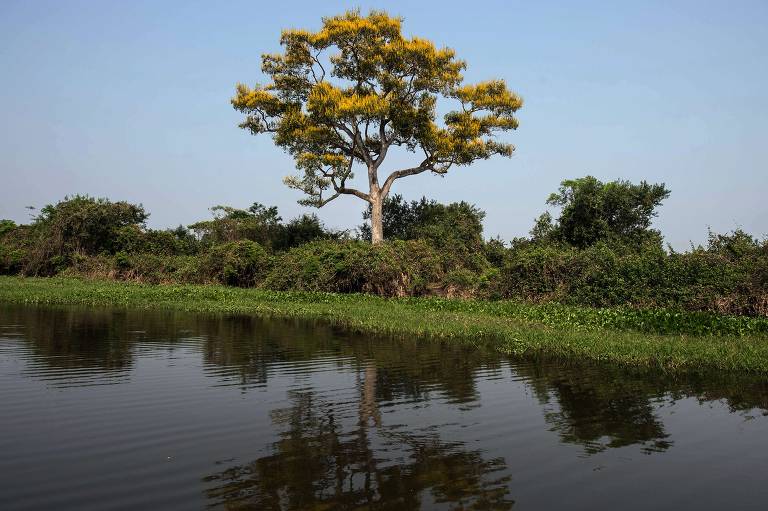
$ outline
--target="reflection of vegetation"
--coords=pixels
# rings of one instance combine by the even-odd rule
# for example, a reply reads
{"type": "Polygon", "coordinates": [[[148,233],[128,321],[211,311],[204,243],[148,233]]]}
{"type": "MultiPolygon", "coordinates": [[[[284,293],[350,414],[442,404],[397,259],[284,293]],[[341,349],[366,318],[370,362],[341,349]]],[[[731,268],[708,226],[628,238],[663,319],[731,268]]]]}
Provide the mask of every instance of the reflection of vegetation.
{"type": "Polygon", "coordinates": [[[642,445],[645,452],[664,451],[672,445],[661,421],[654,411],[653,399],[663,393],[663,384],[653,378],[634,378],[626,371],[619,371],[610,367],[576,367],[561,365],[539,364],[535,366],[520,366],[519,372],[528,377],[533,389],[545,408],[545,418],[560,435],[563,442],[583,444],[586,452],[592,454],[606,449],[638,444],[642,445]],[[549,406],[552,400],[556,400],[557,406],[549,406]]]}
{"type": "Polygon", "coordinates": [[[466,345],[458,345],[380,337],[366,337],[354,335],[323,323],[285,320],[267,320],[251,316],[236,316],[225,320],[212,316],[201,316],[196,325],[205,340],[204,355],[206,362],[224,369],[226,374],[236,375],[243,385],[266,383],[268,366],[277,362],[299,361],[320,357],[331,357],[339,364],[355,364],[359,366],[367,360],[375,361],[377,373],[376,399],[390,400],[403,396],[426,399],[432,391],[441,393],[456,403],[471,403],[477,399],[474,374],[478,370],[499,370],[503,359],[494,351],[466,345]]]}
{"type": "Polygon", "coordinates": [[[514,370],[526,378],[544,407],[546,420],[565,442],[583,445],[586,453],[592,454],[606,449],[640,444],[645,453],[664,451],[673,445],[661,419],[656,413],[654,403],[666,399],[673,400],[694,397],[701,402],[722,401],[734,412],[759,409],[768,414],[768,381],[758,377],[729,373],[700,373],[681,375],[623,368],[605,364],[594,365],[539,362],[534,365],[519,364],[514,370]]]}
{"type": "Polygon", "coordinates": [[[659,418],[655,415],[653,407],[646,396],[635,396],[623,393],[621,389],[615,389],[607,395],[601,395],[595,392],[602,389],[589,389],[575,386],[564,383],[553,391],[558,395],[560,410],[556,412],[548,411],[546,417],[560,433],[563,441],[584,444],[586,453],[595,453],[606,449],[638,444],[642,444],[644,451],[648,453],[666,450],[672,445],[659,418]],[[600,443],[603,438],[609,439],[606,443],[600,443]]]}
{"type": "Polygon", "coordinates": [[[107,372],[124,370],[132,365],[132,351],[131,344],[126,337],[127,318],[125,313],[103,310],[93,310],[3,307],[0,311],[5,323],[17,325],[22,336],[29,341],[36,354],[50,367],[69,369],[84,368],[92,368],[107,372]]]}
{"type": "Polygon", "coordinates": [[[724,373],[704,373],[689,375],[684,379],[677,379],[674,384],[670,383],[671,377],[667,378],[664,384],[670,396],[675,399],[692,396],[697,398],[701,403],[715,401],[724,402],[732,412],[748,411],[754,409],[762,410],[763,414],[768,414],[768,380],[748,375],[724,373]]]}
{"type": "Polygon", "coordinates": [[[378,424],[375,403],[370,402],[371,378],[376,379],[376,373],[368,368],[362,386],[359,407],[359,421],[350,429],[344,427],[346,416],[338,417],[332,403],[326,402],[311,392],[290,392],[291,407],[272,411],[273,423],[284,430],[279,441],[274,444],[272,453],[245,465],[232,467],[206,478],[213,486],[206,492],[213,505],[225,504],[228,509],[420,509],[428,498],[436,502],[450,504],[456,509],[511,509],[513,502],[507,498],[509,477],[491,477],[494,473],[507,468],[502,458],[486,460],[479,451],[468,450],[459,442],[444,442],[436,434],[419,434],[379,425],[369,428],[369,423],[378,424]]]}
{"type": "MultiPolygon", "coordinates": [[[[268,383],[276,365],[321,359],[361,374],[362,405],[358,422],[380,426],[378,403],[404,400],[423,401],[438,397],[465,407],[482,405],[475,374],[500,373],[506,365],[527,381],[542,404],[547,421],[563,441],[583,445],[587,453],[623,446],[638,445],[649,452],[667,449],[672,443],[654,406],[655,400],[694,397],[702,401],[722,401],[733,411],[768,410],[768,382],[759,377],[732,373],[675,374],[628,369],[606,364],[573,364],[552,361],[520,362],[490,350],[467,345],[358,335],[326,324],[291,320],[270,320],[249,316],[230,317],[162,311],[45,308],[3,306],[0,310],[4,322],[26,339],[37,364],[56,369],[89,369],[91,374],[124,373],[132,367],[139,342],[142,350],[172,349],[200,350],[208,376],[247,387],[268,383]]],[[[401,440],[415,454],[425,445],[433,445],[430,457],[446,450],[454,455],[453,446],[438,441],[415,440],[413,434],[401,440]]],[[[319,442],[328,431],[317,426],[310,435],[319,442]]],[[[393,439],[394,432],[377,426],[377,435],[393,439]]],[[[331,420],[320,411],[313,411],[313,421],[331,420]]]]}

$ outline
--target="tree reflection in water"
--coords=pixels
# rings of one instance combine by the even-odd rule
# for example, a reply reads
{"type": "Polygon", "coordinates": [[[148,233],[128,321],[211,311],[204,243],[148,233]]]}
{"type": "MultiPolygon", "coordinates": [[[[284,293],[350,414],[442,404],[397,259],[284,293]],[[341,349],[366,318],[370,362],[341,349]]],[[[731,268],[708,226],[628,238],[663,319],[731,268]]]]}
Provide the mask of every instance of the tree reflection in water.
{"type": "Polygon", "coordinates": [[[518,366],[518,372],[526,377],[543,407],[545,419],[558,434],[563,442],[581,444],[588,455],[609,449],[638,444],[645,453],[659,452],[668,449],[672,444],[661,420],[656,412],[654,401],[660,401],[664,393],[664,387],[653,379],[633,377],[628,370],[615,371],[610,366],[588,367],[561,363],[518,366]]]}
{"type": "Polygon", "coordinates": [[[514,502],[508,497],[508,477],[496,473],[507,469],[503,458],[486,459],[482,452],[468,449],[463,443],[444,441],[434,432],[407,431],[402,428],[383,426],[376,399],[377,370],[375,365],[367,365],[361,385],[357,422],[352,428],[345,427],[344,411],[310,391],[290,391],[289,396],[292,406],[271,412],[273,424],[283,430],[271,453],[248,464],[232,467],[205,479],[214,486],[206,492],[213,505],[223,504],[227,509],[387,509],[399,510],[420,509],[427,502],[448,504],[451,509],[478,509],[509,510],[514,502]]]}

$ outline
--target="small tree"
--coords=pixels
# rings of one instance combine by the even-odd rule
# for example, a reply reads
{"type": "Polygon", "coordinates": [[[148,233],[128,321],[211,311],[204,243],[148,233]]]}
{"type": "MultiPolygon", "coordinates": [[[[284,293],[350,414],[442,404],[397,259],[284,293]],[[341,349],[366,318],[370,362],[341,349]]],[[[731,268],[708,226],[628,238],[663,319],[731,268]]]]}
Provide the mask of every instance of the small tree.
{"type": "Polygon", "coordinates": [[[93,255],[103,252],[112,253],[119,248],[116,244],[121,230],[129,227],[143,228],[148,215],[142,206],[122,201],[113,202],[105,198],[95,198],[85,195],[74,195],[57,203],[47,205],[40,210],[40,214],[34,219],[33,227],[37,232],[40,241],[39,245],[52,255],[62,256],[75,252],[93,255]]]}
{"type": "Polygon", "coordinates": [[[320,31],[284,30],[281,37],[284,53],[262,55],[262,71],[271,77],[271,84],[251,88],[239,83],[233,107],[247,116],[240,126],[254,134],[271,133],[276,144],[292,155],[302,175],[285,177],[285,184],[308,195],[299,202],[319,208],[342,195],[354,195],[371,205],[372,243],[383,241],[382,212],[383,202],[397,179],[427,172],[444,176],[453,165],[461,166],[496,155],[511,156],[515,146],[495,140],[496,132],[517,129],[518,123],[513,114],[522,106],[522,98],[508,90],[503,80],[493,80],[473,85],[462,85],[465,62],[456,58],[453,49],[439,49],[429,40],[403,37],[400,20],[377,10],[364,17],[356,10],[324,19],[320,31]],[[379,178],[379,170],[393,145],[424,156],[414,166],[392,171],[382,182],[379,178]],[[458,103],[458,108],[444,115],[442,124],[436,124],[436,107],[439,96],[458,103]],[[367,175],[367,192],[350,186],[356,164],[362,165],[367,175]]]}
{"type": "Polygon", "coordinates": [[[551,223],[551,217],[547,212],[540,217],[532,232],[533,238],[543,238],[547,236],[555,236],[576,247],[584,248],[602,240],[615,240],[625,242],[638,243],[651,237],[660,239],[660,234],[650,229],[652,220],[656,213],[656,208],[671,194],[664,184],[650,184],[644,181],[639,184],[634,184],[628,181],[620,180],[604,183],[592,176],[586,176],[582,178],[563,181],[557,193],[550,194],[547,204],[562,207],[556,226],[551,223]]]}

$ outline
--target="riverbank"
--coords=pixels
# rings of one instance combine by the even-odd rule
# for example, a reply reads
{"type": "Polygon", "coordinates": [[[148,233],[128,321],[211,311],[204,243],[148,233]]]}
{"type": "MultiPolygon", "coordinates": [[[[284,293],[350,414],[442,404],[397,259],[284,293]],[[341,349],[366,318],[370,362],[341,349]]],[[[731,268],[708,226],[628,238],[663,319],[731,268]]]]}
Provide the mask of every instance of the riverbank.
{"type": "Polygon", "coordinates": [[[321,320],[360,332],[402,335],[415,335],[462,342],[491,343],[504,353],[527,355],[542,355],[614,362],[634,366],[657,367],[669,370],[710,369],[768,372],[768,320],[660,310],[638,310],[627,308],[595,309],[554,304],[537,305],[508,301],[497,302],[427,298],[389,299],[365,295],[283,292],[216,286],[177,285],[144,285],[120,282],[54,278],[0,277],[0,302],[45,305],[66,305],[177,309],[194,312],[248,314],[321,320]]]}

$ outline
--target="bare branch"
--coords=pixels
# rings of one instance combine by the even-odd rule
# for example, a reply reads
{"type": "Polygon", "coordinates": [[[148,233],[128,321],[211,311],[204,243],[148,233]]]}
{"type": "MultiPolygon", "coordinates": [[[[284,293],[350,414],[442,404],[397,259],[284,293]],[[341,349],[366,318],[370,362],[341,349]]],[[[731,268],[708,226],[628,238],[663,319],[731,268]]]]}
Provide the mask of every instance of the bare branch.
{"type": "Polygon", "coordinates": [[[386,196],[391,188],[395,180],[404,177],[419,174],[429,170],[434,170],[432,159],[427,157],[419,166],[400,170],[391,173],[387,178],[381,190],[382,195],[386,196]]]}
{"type": "Polygon", "coordinates": [[[344,194],[350,195],[354,195],[363,200],[370,203],[371,201],[370,196],[356,189],[351,188],[347,188],[342,185],[340,186],[336,183],[334,178],[332,178],[332,182],[334,189],[335,193],[331,196],[326,199],[319,198],[318,202],[316,204],[318,208],[319,208],[330,202],[335,199],[344,194]]]}
{"type": "Polygon", "coordinates": [[[347,126],[342,123],[338,123],[337,127],[346,133],[352,140],[354,142],[352,148],[352,154],[357,153],[361,160],[363,160],[369,167],[373,165],[373,161],[369,154],[364,150],[365,146],[359,131],[359,128],[356,123],[354,132],[347,126]],[[355,152],[355,143],[359,145],[355,152]]]}
{"type": "MultiPolygon", "coordinates": [[[[319,59],[319,56],[322,50],[318,50],[316,54],[312,57],[313,59],[321,69],[322,73],[319,81],[321,82],[324,80],[326,73],[325,69],[319,59]]],[[[314,74],[314,69],[313,71],[313,76],[314,74]]]]}
{"type": "Polygon", "coordinates": [[[382,119],[379,126],[379,137],[381,146],[380,147],[379,154],[373,164],[376,171],[383,161],[386,156],[388,149],[391,144],[391,141],[388,141],[386,137],[386,130],[385,132],[386,125],[389,121],[389,119],[382,119]]]}
{"type": "Polygon", "coordinates": [[[338,193],[345,194],[349,194],[354,195],[368,202],[372,202],[369,195],[356,189],[347,188],[343,188],[339,188],[338,193]]]}
{"type": "MultiPolygon", "coordinates": [[[[336,183],[335,179],[332,178],[332,184],[336,193],[335,195],[338,196],[342,194],[354,195],[368,202],[371,202],[370,196],[363,192],[353,188],[346,188],[343,184],[344,180],[342,180],[342,184],[340,185],[336,183]]],[[[329,198],[327,201],[334,200],[329,198]]]]}
{"type": "Polygon", "coordinates": [[[331,196],[326,199],[319,198],[316,204],[316,207],[320,208],[337,198],[342,194],[338,193],[335,193],[331,196]]]}
{"type": "MultiPolygon", "coordinates": [[[[356,189],[345,187],[345,183],[351,172],[354,160],[354,156],[352,155],[349,160],[349,164],[345,173],[340,176],[341,180],[340,183],[337,183],[335,173],[327,173],[321,169],[321,171],[325,176],[330,178],[333,187],[336,193],[332,196],[325,200],[321,199],[318,203],[319,208],[343,194],[347,194],[354,195],[370,203],[370,196],[356,189]]],[[[352,152],[354,153],[356,146],[357,137],[355,136],[352,148],[352,152]]],[[[357,130],[354,135],[358,135],[357,130]]]]}

